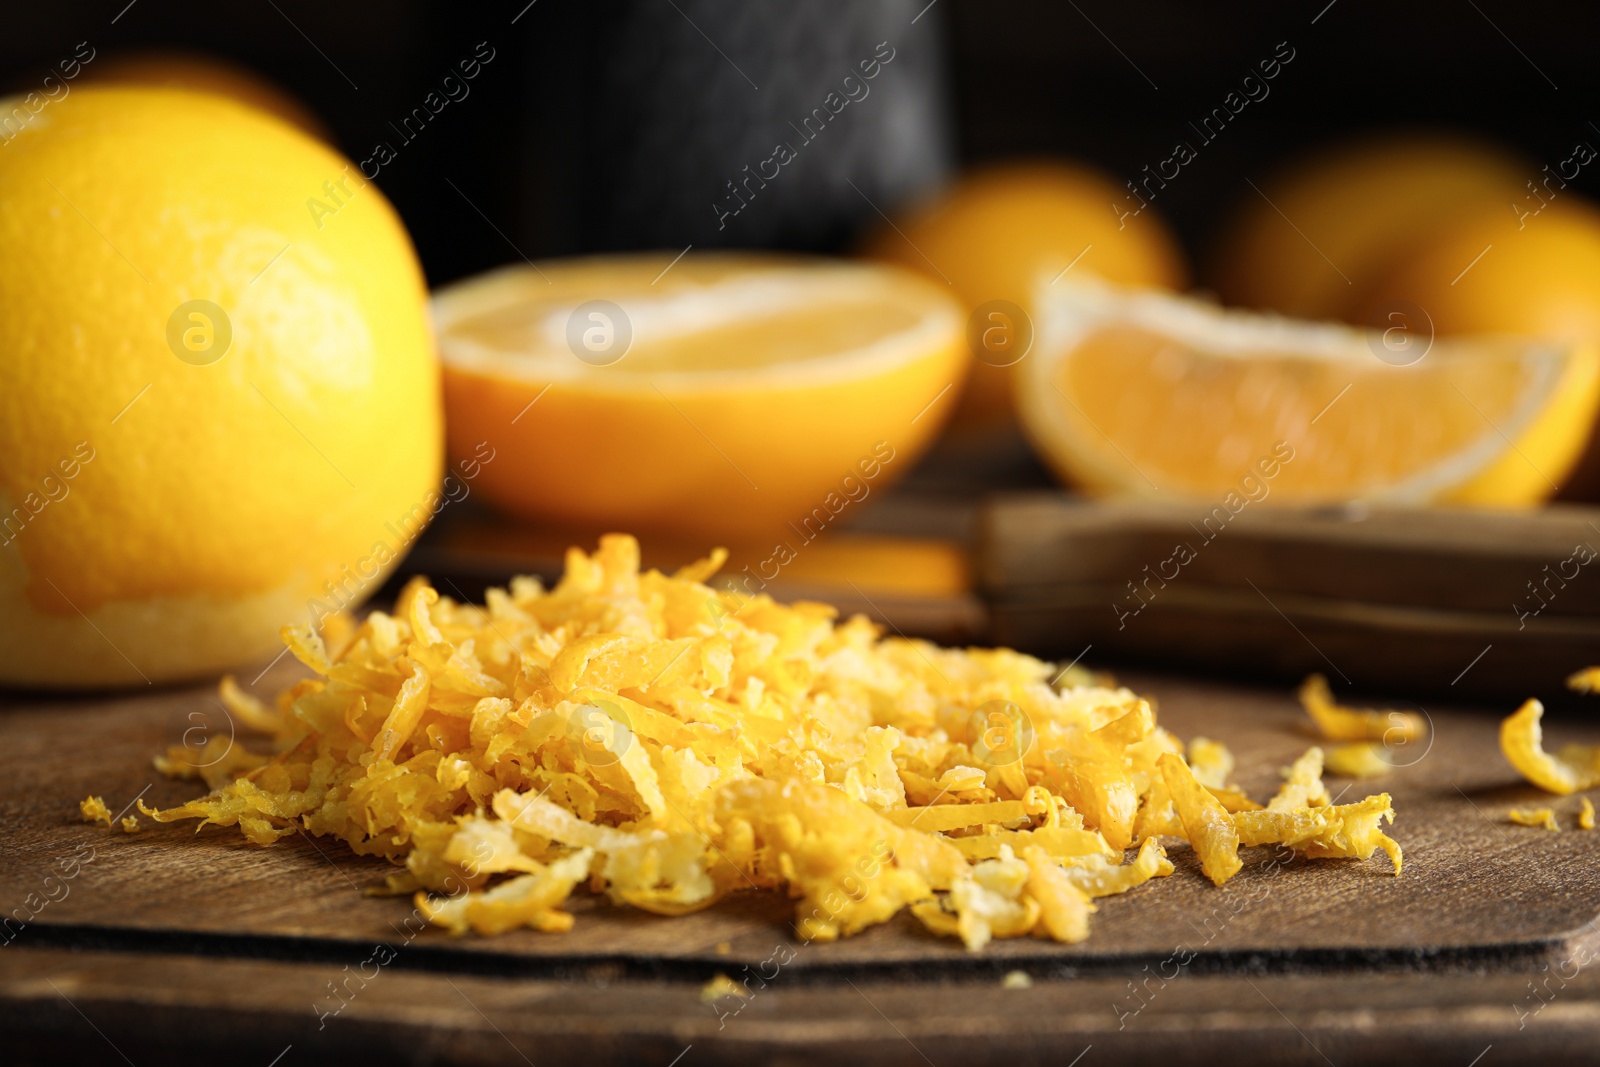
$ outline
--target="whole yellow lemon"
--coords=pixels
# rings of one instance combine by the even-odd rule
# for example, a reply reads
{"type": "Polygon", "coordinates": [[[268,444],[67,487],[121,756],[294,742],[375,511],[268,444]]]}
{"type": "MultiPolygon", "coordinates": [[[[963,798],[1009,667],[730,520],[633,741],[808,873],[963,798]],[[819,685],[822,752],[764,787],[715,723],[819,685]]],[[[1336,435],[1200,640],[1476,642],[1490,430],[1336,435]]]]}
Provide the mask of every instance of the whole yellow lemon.
{"type": "Polygon", "coordinates": [[[1410,302],[1420,308],[1439,334],[1508,333],[1600,343],[1600,211],[1573,192],[1560,193],[1537,213],[1520,218],[1504,204],[1489,204],[1396,256],[1387,271],[1374,278],[1357,313],[1364,319],[1380,320],[1386,307],[1410,302]]]}
{"type": "Polygon", "coordinates": [[[1510,215],[1506,207],[1538,169],[1493,145],[1436,135],[1386,135],[1339,145],[1317,152],[1243,194],[1243,208],[1221,244],[1212,282],[1225,304],[1267,309],[1302,318],[1356,320],[1369,283],[1422,242],[1488,203],[1510,215]]]}
{"type": "Polygon", "coordinates": [[[30,114],[0,152],[0,634],[0,684],[62,686],[137,684],[202,675],[274,653],[279,628],[354,603],[387,572],[436,506],[442,435],[437,365],[428,325],[424,282],[406,232],[382,195],[337,153],[277,119],[218,97],[164,88],[84,88],[36,108],[11,100],[30,114]]]}
{"type": "MultiPolygon", "coordinates": [[[[1092,275],[1122,285],[1180,288],[1188,276],[1179,247],[1152,205],[1145,206],[1101,172],[1087,166],[1055,161],[999,163],[973,171],[950,187],[875,233],[864,248],[865,254],[915,269],[952,288],[969,313],[993,301],[1008,301],[1029,316],[1035,286],[1061,276],[1092,275]]],[[[1011,412],[1011,374],[1007,358],[998,351],[994,359],[975,359],[957,418],[973,423],[1011,412]]],[[[1015,328],[1002,310],[992,321],[1008,332],[1015,328]]]]}

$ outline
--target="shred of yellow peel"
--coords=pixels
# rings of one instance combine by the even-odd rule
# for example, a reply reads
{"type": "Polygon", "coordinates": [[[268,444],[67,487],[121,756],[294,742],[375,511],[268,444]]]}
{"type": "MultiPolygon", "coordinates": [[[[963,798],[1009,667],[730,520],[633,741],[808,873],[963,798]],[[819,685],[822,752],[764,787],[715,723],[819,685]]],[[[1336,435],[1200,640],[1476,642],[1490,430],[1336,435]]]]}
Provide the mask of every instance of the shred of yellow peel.
{"type": "Polygon", "coordinates": [[[1235,768],[1235,760],[1231,752],[1224,744],[1202,737],[1194,737],[1188,744],[1188,758],[1191,770],[1197,781],[1213,790],[1227,790],[1227,780],[1235,768]]]}
{"type": "Polygon", "coordinates": [[[102,797],[93,794],[80,802],[79,808],[85,822],[101,821],[109,828],[112,824],[113,816],[102,797]]]}
{"type": "Polygon", "coordinates": [[[1324,806],[1331,803],[1331,798],[1321,779],[1324,756],[1320,747],[1313,746],[1284,771],[1285,782],[1266,806],[1267,810],[1275,812],[1291,811],[1302,808],[1324,806]]]}
{"type": "Polygon", "coordinates": [[[918,829],[924,832],[944,832],[993,823],[1025,823],[1030,818],[1022,800],[967,804],[950,804],[922,807],[913,807],[884,812],[885,817],[900,826],[918,829]]]}
{"type": "Polygon", "coordinates": [[[1589,667],[1570,675],[1567,680],[1568,687],[1576,691],[1593,693],[1600,692],[1600,667],[1589,667]]]}
{"type": "Polygon", "coordinates": [[[725,974],[718,973],[701,987],[699,997],[700,1003],[712,1003],[719,999],[730,996],[745,999],[751,995],[747,988],[734,981],[725,974]]]}
{"type": "Polygon", "coordinates": [[[1067,871],[1056,863],[1055,859],[1038,846],[1031,846],[1023,851],[1023,859],[1028,867],[1027,892],[1040,904],[1039,931],[1059,942],[1075,943],[1088,938],[1089,914],[1096,909],[1088,894],[1068,876],[1067,871]]]}
{"type": "Polygon", "coordinates": [[[1541,720],[1544,709],[1537,699],[1529,699],[1500,725],[1500,740],[1502,751],[1513,767],[1531,783],[1551,793],[1567,795],[1600,785],[1600,746],[1568,745],[1552,756],[1543,749],[1541,720]]]}
{"type": "Polygon", "coordinates": [[[992,937],[1014,937],[1030,933],[1040,924],[1045,905],[1028,890],[1034,872],[1028,863],[1014,856],[1009,848],[1003,848],[999,858],[982,861],[966,871],[952,884],[944,897],[913,904],[912,912],[934,931],[959,937],[970,951],[980,951],[992,937]]]}
{"type": "Polygon", "coordinates": [[[1341,858],[1368,859],[1376,851],[1381,850],[1391,859],[1396,877],[1401,874],[1403,857],[1400,845],[1381,831],[1383,820],[1393,821],[1392,801],[1388,794],[1378,794],[1353,804],[1278,811],[1242,812],[1232,816],[1240,843],[1249,846],[1284,844],[1310,858],[1341,858]]]}
{"type": "Polygon", "coordinates": [[[1175,870],[1157,839],[1150,838],[1143,843],[1134,861],[1126,864],[1110,864],[1101,856],[1088,857],[1082,862],[1067,869],[1068,878],[1091,899],[1121,894],[1146,883],[1153,878],[1168,876],[1175,870]]]}
{"type": "Polygon", "coordinates": [[[1223,789],[1207,786],[1207,791],[1229,812],[1253,810],[1261,810],[1264,806],[1254,801],[1241,791],[1234,789],[1223,789]]]}
{"type": "MultiPolygon", "coordinates": [[[[413,894],[421,915],[454,934],[567,930],[575,919],[564,906],[580,885],[654,914],[683,915],[750,888],[787,892],[796,902],[794,929],[806,940],[846,937],[908,909],[929,928],[978,950],[993,937],[1041,936],[1071,943],[1087,938],[1094,899],[1135,889],[1173,871],[1157,836],[1186,838],[1219,884],[1239,868],[1240,824],[1261,840],[1292,840],[1307,856],[1371,855],[1387,796],[1333,809],[1310,765],[1285,785],[1305,807],[1270,813],[1228,783],[1234,759],[1221,744],[1198,739],[1187,746],[1204,782],[1183,761],[1184,744],[1161,728],[1148,701],[1079,672],[1065,686],[1050,665],[1005,649],[954,650],[889,636],[861,617],[840,622],[826,605],[777,602],[705,584],[726,557],[721,551],[672,575],[640,570],[636,541],[608,535],[594,554],[571,550],[564,578],[551,590],[526,577],[487,592],[483,607],[452,602],[416,578],[398,596],[394,610],[284,630],[289,650],[315,673],[265,703],[224,678],[220,697],[237,727],[271,735],[261,752],[219,730],[203,750],[175,747],[157,761],[168,775],[204,779],[212,793],[166,812],[136,805],[155,820],[231,826],[261,846],[302,831],[396,863],[389,890],[413,894]],[[984,740],[999,717],[1030,743],[997,749],[984,740]]],[[[84,815],[110,821],[103,804],[91,797],[84,815]]]]}
{"type": "Polygon", "coordinates": [[[1139,838],[1167,836],[1182,837],[1185,833],[1183,825],[1172,802],[1171,794],[1162,775],[1158,773],[1151,777],[1149,789],[1143,797],[1134,827],[1135,836],[1139,838]]]}
{"type": "Polygon", "coordinates": [[[379,760],[390,760],[413,733],[427,708],[430,680],[427,672],[420,664],[406,657],[401,657],[398,662],[406,677],[393,701],[389,712],[373,741],[374,757],[379,760]]]}
{"type": "Polygon", "coordinates": [[[1334,701],[1326,680],[1322,675],[1308,676],[1298,693],[1303,706],[1324,738],[1337,741],[1380,741],[1390,744],[1400,744],[1422,738],[1426,731],[1426,719],[1417,713],[1392,710],[1360,709],[1341,706],[1334,701]]]}
{"type": "Polygon", "coordinates": [[[1329,774],[1357,779],[1386,776],[1394,768],[1384,756],[1386,749],[1378,742],[1353,742],[1330,746],[1325,755],[1325,769],[1329,774]]]}
{"type": "Polygon", "coordinates": [[[1237,854],[1240,842],[1232,817],[1225,809],[1195,778],[1181,758],[1169,752],[1159,757],[1158,765],[1187,836],[1200,859],[1202,871],[1219,887],[1240,870],[1243,865],[1237,854]]]}
{"type": "Polygon", "coordinates": [[[981,835],[951,838],[950,842],[969,860],[998,858],[1001,847],[1010,847],[1019,853],[1030,846],[1039,847],[1060,863],[1093,855],[1120,859],[1123,853],[1111,848],[1099,832],[1061,827],[1041,827],[1034,830],[1018,830],[992,829],[981,835]]]}
{"type": "Polygon", "coordinates": [[[1033,983],[1031,978],[1025,971],[1014,970],[1005,974],[1002,981],[1002,988],[1009,990],[1032,988],[1033,983]]]}
{"type": "Polygon", "coordinates": [[[1588,797],[1580,797],[1580,806],[1577,818],[1577,824],[1580,829],[1591,830],[1595,828],[1595,809],[1588,797]]]}
{"type": "Polygon", "coordinates": [[[578,883],[587,877],[592,850],[581,849],[536,872],[521,874],[480,893],[467,893],[454,897],[434,898],[425,892],[416,893],[415,903],[420,913],[429,921],[442,926],[459,935],[472,930],[487,934],[502,933],[525,926],[549,932],[563,931],[572,927],[572,916],[557,909],[578,883]]]}
{"type": "MultiPolygon", "coordinates": [[[[239,686],[233,675],[224,675],[219,686],[219,697],[227,711],[245,727],[258,732],[271,733],[281,730],[284,724],[281,714],[265,706],[262,702],[239,686]]],[[[346,616],[336,616],[341,619],[347,620],[346,616]]]]}
{"type": "Polygon", "coordinates": [[[1542,808],[1518,808],[1510,809],[1507,814],[1509,821],[1515,824],[1531,827],[1542,827],[1548,831],[1559,831],[1554,811],[1548,807],[1542,808]]]}

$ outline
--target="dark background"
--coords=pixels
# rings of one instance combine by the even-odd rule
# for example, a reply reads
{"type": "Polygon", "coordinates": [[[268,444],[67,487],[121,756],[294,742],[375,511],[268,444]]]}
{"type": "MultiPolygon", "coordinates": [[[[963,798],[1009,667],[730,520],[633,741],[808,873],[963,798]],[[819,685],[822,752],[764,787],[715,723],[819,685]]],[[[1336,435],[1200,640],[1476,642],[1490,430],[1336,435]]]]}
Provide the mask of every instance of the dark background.
{"type": "MultiPolygon", "coordinates": [[[[1594,46],[1600,15],[1592,4],[1474,0],[1386,5],[1351,0],[1223,5],[1089,0],[793,0],[517,0],[510,3],[371,2],[112,0],[9,6],[0,35],[0,83],[26,90],[85,40],[103,57],[143,48],[186,48],[230,58],[285,86],[322,116],[342,150],[359,160],[482,40],[496,51],[465,99],[446,108],[377,178],[412,230],[432,284],[515,259],[622,247],[736,244],[826,249],[847,246],[866,221],[947,175],[952,164],[1052,152],[1096,161],[1122,181],[1170,154],[1172,143],[1284,40],[1296,58],[1157,201],[1200,265],[1212,234],[1249,186],[1300,150],[1345,133],[1399,125],[1475,131],[1522,149],[1537,165],[1564,158],[1575,140],[1596,137],[1594,46]],[[771,130],[801,116],[885,38],[898,50],[868,99],[846,110],[826,153],[812,149],[765,209],[716,231],[710,203],[771,130]]],[[[1574,184],[1592,193],[1595,179],[1587,169],[1574,184]]]]}

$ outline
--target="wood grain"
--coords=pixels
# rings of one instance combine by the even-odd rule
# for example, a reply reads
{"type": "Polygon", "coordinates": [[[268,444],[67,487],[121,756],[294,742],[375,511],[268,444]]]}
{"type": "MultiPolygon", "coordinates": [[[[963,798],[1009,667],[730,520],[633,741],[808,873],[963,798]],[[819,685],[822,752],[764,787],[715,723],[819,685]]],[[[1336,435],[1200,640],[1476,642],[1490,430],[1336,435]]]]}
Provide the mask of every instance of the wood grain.
{"type": "Polygon", "coordinates": [[[0,1018],[9,1065],[57,1067],[64,1062],[138,1065],[211,1062],[300,1067],[309,1064],[453,1065],[653,1065],[657,1067],[740,1067],[829,1063],[915,1067],[1121,1065],[1163,1067],[1225,1063],[1276,1065],[1423,1064],[1590,1064],[1600,1021],[1600,979],[1575,961],[1540,974],[1435,974],[1182,976],[1160,985],[1139,975],[1035,979],[1031,989],[1003,989],[998,978],[888,982],[861,976],[823,986],[783,972],[741,1005],[701,1003],[698,984],[592,977],[506,979],[476,974],[442,975],[391,965],[351,996],[338,1016],[319,1016],[318,998],[339,970],[326,964],[13,948],[0,954],[0,1018]],[[1136,979],[1147,991],[1141,1001],[1130,992],[1136,979]]]}

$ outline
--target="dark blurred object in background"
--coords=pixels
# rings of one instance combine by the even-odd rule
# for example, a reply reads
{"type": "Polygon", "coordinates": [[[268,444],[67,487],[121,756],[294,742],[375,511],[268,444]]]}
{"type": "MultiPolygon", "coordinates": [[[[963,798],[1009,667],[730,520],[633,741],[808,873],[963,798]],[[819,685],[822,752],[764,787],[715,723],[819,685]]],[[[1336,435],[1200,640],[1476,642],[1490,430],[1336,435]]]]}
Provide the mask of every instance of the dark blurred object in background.
{"type": "Polygon", "coordinates": [[[834,251],[877,215],[873,205],[895,205],[947,179],[953,160],[936,11],[917,17],[928,0],[802,0],[775,6],[735,0],[627,0],[557,8],[538,36],[533,143],[550,149],[536,164],[548,176],[547,197],[533,208],[547,247],[562,253],[598,250],[736,246],[834,251]]]}
{"type": "MultiPolygon", "coordinates": [[[[496,52],[466,99],[449,106],[377,179],[410,226],[434,285],[518,258],[636,244],[674,245],[677,220],[716,231],[710,202],[741,167],[766,159],[784,126],[806,114],[882,39],[898,50],[863,104],[847,106],[823,138],[849,143],[824,162],[799,160],[779,180],[858,220],[871,210],[836,175],[846,173],[887,213],[896,191],[939,178],[948,151],[963,163],[1047,152],[1083,158],[1130,180],[1171,153],[1172,145],[1283,40],[1297,53],[1293,64],[1164,191],[1158,205],[1193,251],[1206,245],[1255,180],[1304,149],[1356,130],[1425,125],[1474,131],[1548,163],[1591,129],[1580,107],[1594,97],[1600,72],[1589,57],[1600,8],[1561,0],[1530,21],[1504,0],[1444,9],[1422,3],[1376,10],[1345,2],[1286,5],[1250,0],[1222,14],[1205,6],[1033,0],[838,0],[834,3],[739,4],[726,0],[519,0],[480,5],[411,0],[330,5],[294,0],[219,6],[194,0],[64,0],[10,10],[0,44],[0,84],[29,90],[82,40],[106,57],[145,47],[193,49],[236,61],[283,84],[323,116],[343,149],[360,160],[483,40],[496,52]],[[884,160],[863,185],[849,157],[871,136],[884,160]],[[715,152],[686,134],[703,121],[735,140],[715,152]],[[668,54],[678,55],[669,91],[651,81],[668,54]],[[648,181],[624,204],[616,200],[642,174],[648,181]],[[620,236],[624,221],[644,227],[631,243],[620,236]],[[954,115],[953,138],[943,140],[942,113],[954,115]],[[618,206],[614,219],[590,214],[605,203],[618,206]],[[912,174],[919,151],[931,172],[912,174]]],[[[740,244],[772,242],[810,247],[843,229],[839,218],[803,226],[788,216],[796,193],[772,184],[763,210],[750,209],[718,236],[740,244]]],[[[1587,169],[1571,185],[1591,195],[1600,190],[1587,169]]]]}

